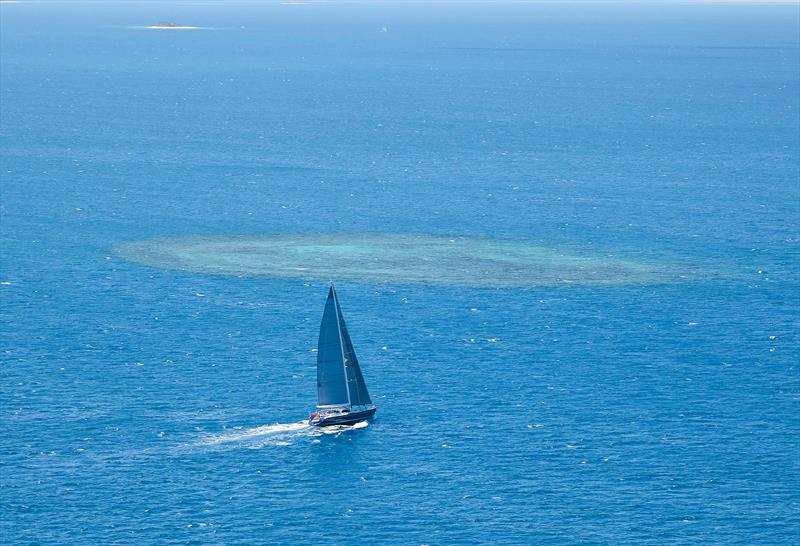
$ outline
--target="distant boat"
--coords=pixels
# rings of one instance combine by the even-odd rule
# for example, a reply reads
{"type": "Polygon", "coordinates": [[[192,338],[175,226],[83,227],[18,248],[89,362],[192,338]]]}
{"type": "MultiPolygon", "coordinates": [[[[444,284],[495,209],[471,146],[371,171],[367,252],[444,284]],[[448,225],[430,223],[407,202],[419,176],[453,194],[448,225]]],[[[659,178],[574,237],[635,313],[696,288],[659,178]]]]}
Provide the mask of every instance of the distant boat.
{"type": "Polygon", "coordinates": [[[317,411],[310,415],[309,424],[315,426],[346,425],[353,424],[371,418],[377,410],[371,400],[344,320],[335,288],[331,285],[324,311],[320,329],[317,357],[317,386],[318,396],[317,411]]]}

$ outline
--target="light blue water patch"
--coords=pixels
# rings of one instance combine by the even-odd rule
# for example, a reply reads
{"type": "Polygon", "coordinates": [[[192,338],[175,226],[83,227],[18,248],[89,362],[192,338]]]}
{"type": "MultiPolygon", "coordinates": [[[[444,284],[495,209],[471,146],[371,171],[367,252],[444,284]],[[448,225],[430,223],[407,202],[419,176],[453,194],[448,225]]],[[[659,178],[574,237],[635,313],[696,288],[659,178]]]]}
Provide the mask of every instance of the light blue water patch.
{"type": "Polygon", "coordinates": [[[336,280],[370,283],[425,283],[442,285],[503,288],[566,285],[657,284],[685,280],[696,273],[684,267],[661,265],[617,257],[569,253],[528,242],[475,238],[393,234],[295,234],[270,236],[169,238],[127,243],[117,246],[115,251],[125,258],[150,266],[213,274],[285,279],[336,280]]]}

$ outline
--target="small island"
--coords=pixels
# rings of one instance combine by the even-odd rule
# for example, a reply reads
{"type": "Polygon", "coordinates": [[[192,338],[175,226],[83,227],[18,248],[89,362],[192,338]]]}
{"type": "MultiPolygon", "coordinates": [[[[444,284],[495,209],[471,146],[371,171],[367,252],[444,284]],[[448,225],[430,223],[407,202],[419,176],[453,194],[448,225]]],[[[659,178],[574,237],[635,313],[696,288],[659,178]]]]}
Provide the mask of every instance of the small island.
{"type": "Polygon", "coordinates": [[[171,29],[176,30],[185,29],[197,29],[201,27],[199,27],[184,25],[176,23],[170,22],[156,22],[146,27],[149,29],[171,29]]]}

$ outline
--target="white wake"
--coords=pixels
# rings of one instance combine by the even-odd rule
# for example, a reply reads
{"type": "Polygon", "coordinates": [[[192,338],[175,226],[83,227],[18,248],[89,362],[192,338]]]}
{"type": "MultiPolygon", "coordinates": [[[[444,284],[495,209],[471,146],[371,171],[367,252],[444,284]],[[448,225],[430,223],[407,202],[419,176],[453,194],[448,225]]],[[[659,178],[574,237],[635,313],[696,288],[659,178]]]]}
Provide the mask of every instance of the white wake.
{"type": "Polygon", "coordinates": [[[237,429],[231,432],[206,437],[201,439],[197,444],[204,445],[212,445],[236,442],[243,442],[268,436],[271,437],[284,435],[303,431],[307,431],[312,428],[306,421],[301,421],[294,423],[265,425],[246,429],[237,429]]]}
{"type": "MultiPolygon", "coordinates": [[[[325,427],[310,426],[305,420],[293,423],[279,423],[248,428],[236,429],[232,431],[219,434],[204,436],[194,443],[194,447],[224,449],[241,447],[255,449],[267,446],[288,446],[293,444],[292,440],[302,437],[318,437],[324,435],[333,435],[337,436],[348,431],[362,429],[368,426],[367,422],[363,421],[350,425],[337,425],[325,427]]],[[[318,439],[313,442],[318,444],[318,439]]]]}

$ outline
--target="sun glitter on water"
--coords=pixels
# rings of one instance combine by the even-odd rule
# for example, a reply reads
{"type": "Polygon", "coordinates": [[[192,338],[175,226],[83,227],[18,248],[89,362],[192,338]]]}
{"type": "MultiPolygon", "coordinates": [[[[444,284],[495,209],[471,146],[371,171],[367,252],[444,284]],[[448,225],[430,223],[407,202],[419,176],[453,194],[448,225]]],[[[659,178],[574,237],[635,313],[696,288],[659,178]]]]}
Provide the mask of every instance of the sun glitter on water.
{"type": "Polygon", "coordinates": [[[584,285],[646,284],[676,282],[680,276],[665,266],[612,256],[569,253],[523,241],[399,234],[279,234],[262,236],[190,237],[153,239],[122,244],[114,250],[124,258],[147,266],[209,274],[284,279],[325,280],[329,279],[384,283],[412,283],[480,287],[527,287],[575,284],[584,285]]]}

